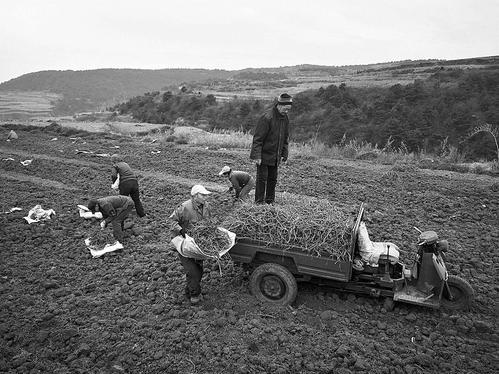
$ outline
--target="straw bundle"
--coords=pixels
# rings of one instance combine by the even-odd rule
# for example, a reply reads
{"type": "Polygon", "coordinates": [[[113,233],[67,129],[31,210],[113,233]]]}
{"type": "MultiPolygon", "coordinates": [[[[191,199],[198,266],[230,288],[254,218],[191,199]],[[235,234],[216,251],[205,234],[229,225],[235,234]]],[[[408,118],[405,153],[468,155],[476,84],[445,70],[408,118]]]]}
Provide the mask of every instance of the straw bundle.
{"type": "Polygon", "coordinates": [[[308,197],[283,194],[279,200],[279,205],[256,205],[252,203],[243,203],[234,207],[225,217],[222,226],[236,233],[238,237],[246,237],[262,241],[271,246],[276,246],[286,250],[298,248],[312,255],[332,258],[338,261],[345,261],[350,260],[349,249],[353,216],[345,210],[338,207],[325,200],[308,197]]]}
{"type": "Polygon", "coordinates": [[[227,234],[218,229],[217,222],[213,219],[206,219],[208,220],[203,220],[196,223],[190,228],[189,235],[193,237],[196,243],[203,253],[218,257],[220,251],[228,247],[231,243],[231,242],[227,234]]]}

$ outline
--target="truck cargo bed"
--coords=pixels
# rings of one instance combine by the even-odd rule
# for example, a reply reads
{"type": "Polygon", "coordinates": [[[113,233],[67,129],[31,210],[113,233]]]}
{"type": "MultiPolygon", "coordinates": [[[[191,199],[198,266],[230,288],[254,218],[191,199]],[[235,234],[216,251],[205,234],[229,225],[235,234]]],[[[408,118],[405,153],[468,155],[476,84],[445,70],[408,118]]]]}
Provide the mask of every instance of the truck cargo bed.
{"type": "Polygon", "coordinates": [[[330,258],[313,256],[303,251],[299,248],[283,249],[266,245],[266,243],[246,238],[238,238],[235,245],[229,252],[233,260],[240,263],[257,264],[268,262],[278,263],[286,267],[295,275],[305,275],[323,278],[340,281],[349,281],[351,274],[351,261],[336,261],[330,258]]]}
{"type": "MultiPolygon", "coordinates": [[[[332,258],[315,256],[305,252],[300,248],[293,247],[288,249],[279,248],[279,246],[248,238],[237,238],[236,243],[229,252],[234,262],[256,265],[267,263],[276,263],[284,266],[297,277],[302,276],[322,278],[337,281],[347,282],[350,281],[352,272],[352,261],[338,261],[332,258]]],[[[349,254],[352,259],[356,246],[358,229],[364,213],[364,205],[362,202],[351,233],[351,240],[349,254]]]]}

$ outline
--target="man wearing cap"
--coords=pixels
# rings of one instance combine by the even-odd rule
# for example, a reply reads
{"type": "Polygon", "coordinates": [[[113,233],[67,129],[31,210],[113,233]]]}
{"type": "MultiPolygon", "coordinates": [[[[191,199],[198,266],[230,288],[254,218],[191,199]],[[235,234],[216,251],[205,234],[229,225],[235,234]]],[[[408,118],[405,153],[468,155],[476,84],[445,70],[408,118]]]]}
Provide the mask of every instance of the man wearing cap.
{"type": "Polygon", "coordinates": [[[232,186],[229,189],[229,191],[235,190],[235,198],[238,198],[242,200],[246,198],[251,190],[255,185],[255,181],[253,177],[249,174],[247,172],[234,170],[234,172],[229,166],[225,165],[219,173],[219,176],[227,176],[232,186]]]}
{"type": "Polygon", "coordinates": [[[257,123],[254,133],[252,146],[250,154],[250,159],[255,160],[257,168],[255,196],[255,202],[272,204],[275,199],[275,188],[277,183],[278,169],[279,163],[287,161],[288,155],[289,119],[287,114],[291,108],[292,103],[292,99],[290,95],[284,93],[279,96],[276,104],[262,115],[257,123]]]}
{"type": "MultiPolygon", "coordinates": [[[[171,230],[173,236],[181,235],[185,237],[186,233],[193,224],[201,220],[211,217],[210,207],[207,201],[208,196],[211,192],[201,185],[194,185],[191,190],[191,198],[177,207],[169,218],[171,222],[171,230]]],[[[190,300],[191,304],[196,304],[200,302],[201,286],[200,284],[203,273],[203,260],[201,260],[185,257],[179,253],[178,255],[186,275],[186,283],[185,294],[190,300]]]]}
{"type": "Polygon", "coordinates": [[[113,195],[97,199],[93,199],[89,201],[88,206],[89,210],[93,213],[100,211],[104,219],[101,222],[101,228],[103,229],[110,223],[112,223],[114,237],[117,241],[122,242],[124,237],[123,228],[123,224],[125,220],[134,207],[134,202],[129,196],[113,195]]]}
{"type": "Polygon", "coordinates": [[[113,168],[111,177],[113,184],[119,176],[119,185],[118,187],[120,195],[130,196],[134,202],[136,211],[139,217],[144,217],[145,215],[144,209],[140,199],[139,192],[138,178],[132,170],[128,163],[124,162],[124,160],[122,156],[114,154],[110,157],[113,163],[113,168]]]}

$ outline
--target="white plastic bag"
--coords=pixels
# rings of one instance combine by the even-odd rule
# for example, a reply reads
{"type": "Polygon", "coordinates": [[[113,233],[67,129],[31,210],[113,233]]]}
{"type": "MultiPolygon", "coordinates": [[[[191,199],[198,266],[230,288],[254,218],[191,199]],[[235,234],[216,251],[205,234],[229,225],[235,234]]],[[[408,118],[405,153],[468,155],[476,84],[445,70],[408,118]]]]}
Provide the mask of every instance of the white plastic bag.
{"type": "Polygon", "coordinates": [[[219,230],[227,234],[230,241],[229,245],[225,248],[222,248],[218,254],[218,256],[209,254],[204,252],[196,243],[194,239],[190,236],[186,234],[185,238],[179,235],[173,238],[171,242],[180,254],[185,257],[197,259],[219,259],[228,252],[235,244],[236,234],[222,227],[218,227],[218,231],[219,230]]]}
{"type": "Polygon", "coordinates": [[[362,259],[364,261],[371,266],[377,266],[380,256],[389,254],[391,263],[398,261],[399,255],[399,248],[394,244],[390,242],[372,242],[369,237],[368,231],[364,222],[361,222],[359,228],[357,239],[358,243],[359,252],[362,259]]]}
{"type": "Polygon", "coordinates": [[[111,185],[111,188],[115,190],[118,190],[119,188],[120,179],[120,175],[118,174],[116,181],[111,185]]]}
{"type": "Polygon", "coordinates": [[[80,218],[81,217],[87,219],[95,218],[100,219],[104,218],[103,217],[101,212],[97,212],[93,213],[87,207],[83,205],[78,205],[80,218]]]}
{"type": "Polygon", "coordinates": [[[46,210],[41,207],[41,205],[37,205],[31,209],[26,217],[22,217],[30,224],[34,222],[39,222],[45,220],[51,219],[51,215],[55,215],[55,210],[51,209],[46,210]]]}
{"type": "Polygon", "coordinates": [[[85,238],[85,243],[91,254],[93,258],[97,258],[100,257],[106,253],[112,252],[118,250],[122,249],[125,247],[118,241],[117,241],[113,244],[107,244],[101,249],[100,250],[95,247],[97,246],[91,245],[91,240],[92,239],[88,238],[86,240],[85,238]]]}

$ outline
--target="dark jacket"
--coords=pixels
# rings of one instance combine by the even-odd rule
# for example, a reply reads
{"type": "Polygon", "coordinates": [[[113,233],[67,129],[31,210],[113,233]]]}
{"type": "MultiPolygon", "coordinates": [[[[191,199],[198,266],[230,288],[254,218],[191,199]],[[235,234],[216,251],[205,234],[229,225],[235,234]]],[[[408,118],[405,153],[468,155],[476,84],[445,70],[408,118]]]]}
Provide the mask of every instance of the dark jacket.
{"type": "Polygon", "coordinates": [[[134,206],[134,202],[130,197],[121,195],[113,195],[97,199],[97,203],[99,206],[99,210],[102,214],[106,222],[109,223],[117,216],[122,212],[127,209],[134,206]]]}
{"type": "Polygon", "coordinates": [[[252,148],[250,154],[250,159],[262,159],[262,164],[269,165],[278,165],[282,158],[287,160],[288,154],[289,120],[287,114],[280,114],[275,106],[261,116],[256,126],[253,138],[252,148]]]}
{"type": "Polygon", "coordinates": [[[204,203],[204,205],[200,205],[196,204],[193,199],[189,199],[176,208],[173,212],[169,218],[172,236],[178,235],[181,229],[187,230],[194,224],[199,221],[206,218],[210,218],[211,214],[210,207],[208,203],[204,203]]]}
{"type": "Polygon", "coordinates": [[[112,178],[112,180],[113,184],[116,180],[119,173],[120,179],[120,183],[129,180],[137,180],[137,178],[135,174],[132,170],[130,166],[125,162],[117,162],[117,163],[113,165],[112,178]]]}
{"type": "Polygon", "coordinates": [[[246,172],[242,171],[231,171],[230,175],[229,176],[229,181],[231,182],[232,186],[236,192],[236,197],[238,196],[243,187],[247,185],[252,177],[251,176],[251,175],[246,172]]]}

